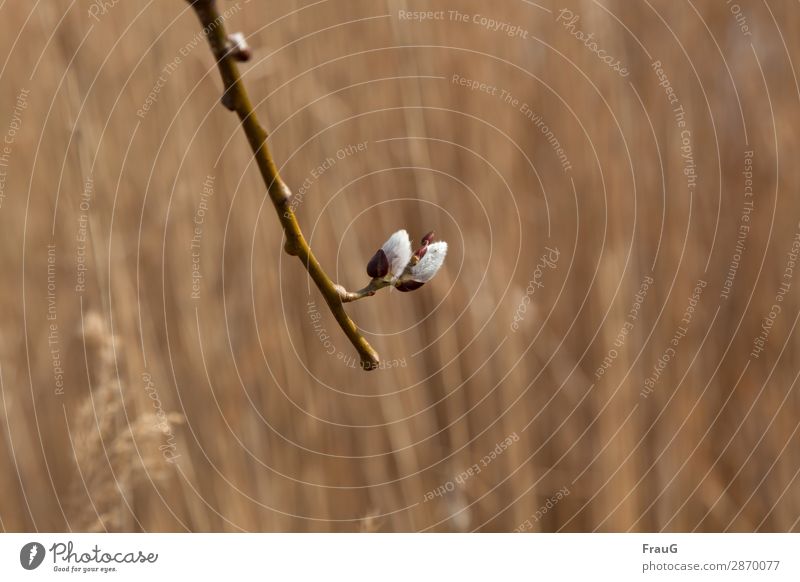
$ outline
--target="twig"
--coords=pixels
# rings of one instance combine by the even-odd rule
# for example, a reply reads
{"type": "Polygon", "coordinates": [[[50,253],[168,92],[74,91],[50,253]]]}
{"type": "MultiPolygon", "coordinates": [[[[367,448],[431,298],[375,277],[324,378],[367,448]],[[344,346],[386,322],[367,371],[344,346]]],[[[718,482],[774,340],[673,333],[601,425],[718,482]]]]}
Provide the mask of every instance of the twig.
{"type": "Polygon", "coordinates": [[[367,297],[371,297],[379,290],[385,287],[391,286],[390,282],[378,279],[373,279],[367,286],[360,290],[353,292],[349,292],[340,286],[337,286],[339,291],[340,297],[343,303],[352,302],[367,297]]]}
{"type": "Polygon", "coordinates": [[[343,303],[368,296],[366,291],[348,292],[331,280],[316,259],[303,235],[294,213],[289,204],[291,192],[280,176],[267,144],[268,133],[259,122],[240,75],[233,51],[215,0],[187,0],[194,9],[200,21],[219,69],[224,86],[222,105],[237,113],[254,155],[256,162],[282,226],[286,241],[284,247],[285,252],[298,257],[322,294],[337,322],[360,355],[362,368],[366,370],[375,369],[379,363],[379,356],[363,336],[344,310],[343,303]]]}

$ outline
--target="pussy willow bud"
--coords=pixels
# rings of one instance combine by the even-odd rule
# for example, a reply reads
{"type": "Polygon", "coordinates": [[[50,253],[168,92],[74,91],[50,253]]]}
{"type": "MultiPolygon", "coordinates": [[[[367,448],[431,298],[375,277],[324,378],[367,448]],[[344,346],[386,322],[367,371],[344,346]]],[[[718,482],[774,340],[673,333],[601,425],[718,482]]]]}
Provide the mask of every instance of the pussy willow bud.
{"type": "Polygon", "coordinates": [[[383,249],[379,249],[368,262],[366,270],[368,275],[373,278],[383,278],[389,273],[389,261],[383,249]]]}
{"type": "Polygon", "coordinates": [[[443,264],[447,251],[447,242],[440,241],[427,244],[417,251],[420,257],[419,260],[410,264],[406,273],[403,278],[403,282],[409,280],[421,283],[427,282],[434,277],[443,264]]]}
{"type": "Polygon", "coordinates": [[[252,51],[246,41],[245,36],[240,32],[229,34],[227,38],[230,47],[231,55],[235,60],[242,62],[249,61],[252,56],[252,51]]]}
{"type": "Polygon", "coordinates": [[[399,230],[391,235],[381,248],[384,252],[389,265],[389,271],[383,276],[390,276],[394,281],[402,275],[412,256],[412,250],[410,240],[408,234],[405,230],[399,230]]]}
{"type": "Polygon", "coordinates": [[[421,238],[421,247],[413,252],[408,234],[404,229],[395,232],[373,256],[367,264],[367,273],[374,280],[370,284],[379,287],[391,285],[402,292],[413,291],[420,288],[436,274],[443,264],[447,251],[447,242],[432,242],[435,237],[433,230],[421,238]]]}

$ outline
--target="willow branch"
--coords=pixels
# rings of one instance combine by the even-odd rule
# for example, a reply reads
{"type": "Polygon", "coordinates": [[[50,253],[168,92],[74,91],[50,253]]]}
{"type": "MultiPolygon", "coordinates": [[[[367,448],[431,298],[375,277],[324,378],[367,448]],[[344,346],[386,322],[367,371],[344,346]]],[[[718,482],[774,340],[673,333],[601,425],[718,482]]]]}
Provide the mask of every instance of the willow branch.
{"type": "Polygon", "coordinates": [[[320,291],[337,322],[360,355],[362,369],[372,370],[379,364],[379,356],[363,336],[344,310],[343,301],[353,301],[360,292],[350,293],[334,283],[319,264],[303,235],[295,215],[290,206],[291,191],[281,178],[267,144],[268,133],[259,122],[241,77],[223,21],[215,0],[187,0],[196,12],[218,66],[224,86],[222,101],[223,105],[237,114],[250,145],[256,162],[284,232],[285,240],[284,251],[299,258],[320,291]]]}

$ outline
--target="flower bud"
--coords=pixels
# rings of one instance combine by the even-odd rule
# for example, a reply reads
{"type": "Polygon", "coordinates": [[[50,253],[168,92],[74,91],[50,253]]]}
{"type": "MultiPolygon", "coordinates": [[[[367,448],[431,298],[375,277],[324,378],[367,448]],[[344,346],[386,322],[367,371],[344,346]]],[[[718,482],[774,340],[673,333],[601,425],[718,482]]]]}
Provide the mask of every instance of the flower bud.
{"type": "Polygon", "coordinates": [[[379,249],[373,256],[368,263],[366,270],[368,275],[373,278],[383,278],[389,273],[389,261],[383,249],[379,249]]]}
{"type": "Polygon", "coordinates": [[[384,273],[384,277],[390,274],[393,279],[397,279],[402,275],[412,256],[412,250],[409,236],[405,230],[399,230],[393,234],[384,244],[381,250],[384,252],[389,265],[389,269],[388,273],[384,273]]]}
{"type": "MultiPolygon", "coordinates": [[[[447,251],[447,243],[443,241],[433,242],[435,234],[432,230],[421,238],[421,246],[416,252],[412,252],[411,242],[407,232],[402,229],[393,234],[373,256],[367,266],[367,274],[374,279],[381,280],[378,286],[392,285],[402,292],[409,292],[420,288],[425,283],[434,277],[443,264],[447,251]]],[[[377,284],[373,281],[372,285],[377,284]]]]}
{"type": "Polygon", "coordinates": [[[409,278],[414,281],[423,283],[432,279],[441,267],[444,261],[447,251],[448,246],[446,242],[441,241],[425,245],[418,252],[425,250],[420,255],[420,260],[410,267],[409,278]]]}
{"type": "Polygon", "coordinates": [[[249,61],[252,56],[252,51],[246,41],[244,35],[240,32],[229,34],[227,38],[230,49],[230,53],[233,58],[238,61],[243,62],[249,61]]]}

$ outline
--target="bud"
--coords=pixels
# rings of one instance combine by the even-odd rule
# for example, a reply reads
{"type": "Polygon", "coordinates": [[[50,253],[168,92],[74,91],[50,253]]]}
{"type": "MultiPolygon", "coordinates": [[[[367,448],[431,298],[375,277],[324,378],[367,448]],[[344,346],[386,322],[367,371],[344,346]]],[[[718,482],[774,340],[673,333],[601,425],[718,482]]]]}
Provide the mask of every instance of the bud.
{"type": "Polygon", "coordinates": [[[399,278],[403,273],[411,258],[412,254],[411,243],[408,234],[405,230],[399,230],[393,234],[384,244],[381,249],[384,253],[389,266],[388,272],[384,273],[383,277],[391,275],[393,280],[399,278]]]}
{"type": "Polygon", "coordinates": [[[402,292],[409,292],[420,288],[436,274],[443,264],[447,249],[447,243],[442,241],[434,242],[435,234],[432,230],[422,237],[421,246],[416,252],[412,252],[411,242],[407,232],[402,229],[393,234],[373,256],[367,264],[367,273],[374,280],[370,284],[370,288],[378,289],[384,286],[392,285],[402,292]]]}
{"type": "Polygon", "coordinates": [[[386,253],[380,248],[373,256],[368,263],[366,270],[368,275],[373,278],[383,278],[388,274],[389,268],[389,262],[386,253]]]}
{"type": "Polygon", "coordinates": [[[229,34],[227,38],[231,56],[236,60],[241,62],[245,62],[250,60],[252,56],[252,51],[248,45],[244,36],[241,32],[229,34]]]}
{"type": "Polygon", "coordinates": [[[424,283],[432,279],[441,267],[444,261],[448,247],[446,242],[441,241],[426,245],[420,249],[426,251],[421,253],[419,261],[411,266],[409,270],[408,279],[415,282],[424,283]]]}

